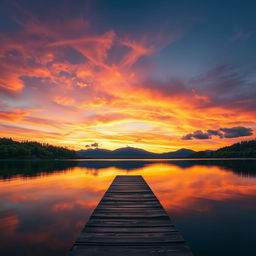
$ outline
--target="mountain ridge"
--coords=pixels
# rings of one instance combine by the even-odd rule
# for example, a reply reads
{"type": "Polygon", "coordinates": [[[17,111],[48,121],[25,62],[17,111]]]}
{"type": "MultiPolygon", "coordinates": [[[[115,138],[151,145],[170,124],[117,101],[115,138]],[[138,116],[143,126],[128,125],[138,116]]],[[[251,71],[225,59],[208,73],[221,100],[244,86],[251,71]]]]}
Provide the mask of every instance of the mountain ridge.
{"type": "Polygon", "coordinates": [[[119,148],[114,150],[110,150],[98,148],[82,150],[80,150],[76,152],[79,157],[90,159],[119,159],[123,158],[130,159],[151,159],[149,158],[155,159],[160,158],[158,159],[179,158],[187,157],[193,153],[197,152],[196,151],[184,148],[175,151],[163,153],[155,153],[147,151],[143,149],[131,147],[122,147],[124,148],[119,148]]]}

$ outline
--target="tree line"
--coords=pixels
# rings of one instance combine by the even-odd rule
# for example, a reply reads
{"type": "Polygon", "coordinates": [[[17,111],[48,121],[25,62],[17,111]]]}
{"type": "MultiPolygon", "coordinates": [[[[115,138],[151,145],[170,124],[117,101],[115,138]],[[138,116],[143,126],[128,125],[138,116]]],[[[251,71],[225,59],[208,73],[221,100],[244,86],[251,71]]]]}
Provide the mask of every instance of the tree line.
{"type": "Polygon", "coordinates": [[[194,153],[189,156],[189,158],[256,158],[256,140],[253,140],[249,141],[243,141],[238,143],[232,144],[234,145],[224,147],[219,149],[215,151],[202,151],[194,153]]]}
{"type": "Polygon", "coordinates": [[[47,144],[40,143],[31,141],[23,141],[21,142],[15,141],[10,138],[0,138],[0,159],[53,159],[76,158],[77,156],[75,151],[62,147],[54,146],[47,144]]]}

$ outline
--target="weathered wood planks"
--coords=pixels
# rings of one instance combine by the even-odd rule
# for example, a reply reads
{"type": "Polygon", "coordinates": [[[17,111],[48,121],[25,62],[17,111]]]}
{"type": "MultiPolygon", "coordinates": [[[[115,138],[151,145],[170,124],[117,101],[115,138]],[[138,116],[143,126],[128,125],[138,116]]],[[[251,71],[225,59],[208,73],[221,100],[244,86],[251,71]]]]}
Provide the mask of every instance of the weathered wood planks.
{"type": "Polygon", "coordinates": [[[113,182],[94,211],[85,227],[69,252],[68,256],[99,256],[103,255],[108,256],[125,256],[138,255],[142,256],[146,255],[155,256],[191,256],[192,254],[189,248],[180,234],[175,228],[168,215],[145,181],[142,176],[116,176],[113,182]]]}

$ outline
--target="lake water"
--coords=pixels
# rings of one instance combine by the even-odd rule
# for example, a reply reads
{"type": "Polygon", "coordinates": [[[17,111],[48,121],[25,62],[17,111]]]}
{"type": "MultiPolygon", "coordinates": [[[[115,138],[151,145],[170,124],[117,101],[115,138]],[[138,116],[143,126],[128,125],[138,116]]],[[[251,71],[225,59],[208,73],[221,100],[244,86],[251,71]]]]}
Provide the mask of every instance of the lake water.
{"type": "Polygon", "coordinates": [[[0,255],[7,256],[35,256],[56,256],[65,255],[79,234],[93,210],[116,175],[142,175],[148,183],[165,208],[196,256],[256,255],[256,160],[203,160],[147,161],[54,161],[30,162],[26,161],[14,162],[0,162],[0,255]]]}

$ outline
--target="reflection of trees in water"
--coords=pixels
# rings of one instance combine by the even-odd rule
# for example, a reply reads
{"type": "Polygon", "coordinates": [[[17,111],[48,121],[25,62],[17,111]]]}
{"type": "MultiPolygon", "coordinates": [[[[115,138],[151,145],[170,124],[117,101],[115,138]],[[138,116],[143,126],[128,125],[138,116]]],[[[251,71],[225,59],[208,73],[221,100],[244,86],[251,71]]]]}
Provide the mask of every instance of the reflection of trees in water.
{"type": "Polygon", "coordinates": [[[173,164],[182,168],[187,168],[192,167],[196,165],[205,166],[217,166],[222,168],[228,171],[231,171],[240,176],[256,176],[256,160],[190,160],[186,161],[174,161],[170,163],[173,164]]]}
{"type": "Polygon", "coordinates": [[[77,167],[84,168],[86,174],[97,176],[101,170],[113,167],[125,172],[124,174],[128,172],[137,171],[142,168],[159,163],[163,163],[167,165],[174,165],[179,167],[184,170],[191,167],[196,166],[215,166],[220,167],[225,170],[230,171],[241,176],[256,176],[256,160],[184,160],[162,161],[153,161],[144,160],[140,161],[15,161],[11,162],[7,161],[0,161],[0,178],[4,179],[8,179],[14,176],[31,177],[49,174],[53,172],[67,171],[73,167],[77,167]]]}
{"type": "Polygon", "coordinates": [[[256,176],[256,161],[254,160],[235,160],[231,161],[225,160],[223,161],[219,161],[219,166],[223,167],[228,170],[230,170],[235,173],[241,176],[256,176]]]}
{"type": "Polygon", "coordinates": [[[4,179],[8,179],[14,177],[12,176],[32,177],[39,176],[52,173],[52,172],[56,172],[67,171],[71,168],[76,166],[78,162],[74,161],[11,161],[1,161],[0,164],[0,178],[4,179]]]}

